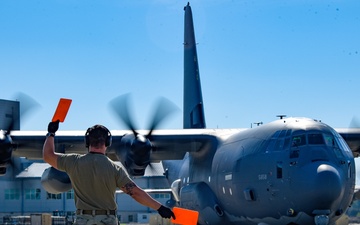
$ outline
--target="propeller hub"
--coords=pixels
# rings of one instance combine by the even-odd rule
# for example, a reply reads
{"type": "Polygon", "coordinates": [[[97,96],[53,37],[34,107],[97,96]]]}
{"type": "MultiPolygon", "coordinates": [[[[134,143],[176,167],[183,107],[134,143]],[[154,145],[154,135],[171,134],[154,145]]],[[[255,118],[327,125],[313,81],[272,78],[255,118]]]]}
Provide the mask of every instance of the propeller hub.
{"type": "Polygon", "coordinates": [[[5,140],[6,137],[5,132],[6,131],[0,130],[0,139],[1,141],[5,140]]]}
{"type": "Polygon", "coordinates": [[[136,139],[136,141],[144,143],[146,143],[148,139],[144,136],[139,134],[137,134],[136,139]]]}

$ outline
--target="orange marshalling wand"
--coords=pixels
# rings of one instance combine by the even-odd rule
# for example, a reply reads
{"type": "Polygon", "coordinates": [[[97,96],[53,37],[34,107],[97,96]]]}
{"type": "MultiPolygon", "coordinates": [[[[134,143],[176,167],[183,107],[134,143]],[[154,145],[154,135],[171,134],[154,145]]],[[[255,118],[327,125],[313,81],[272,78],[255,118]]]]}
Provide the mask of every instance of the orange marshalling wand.
{"type": "Polygon", "coordinates": [[[58,120],[61,122],[64,122],[66,116],[71,104],[72,100],[70,99],[60,98],[57,108],[52,119],[53,123],[54,122],[58,120]]]}
{"type": "Polygon", "coordinates": [[[171,222],[175,224],[186,225],[197,225],[198,218],[199,212],[187,209],[176,207],[172,208],[176,218],[177,219],[171,219],[171,222]]]}

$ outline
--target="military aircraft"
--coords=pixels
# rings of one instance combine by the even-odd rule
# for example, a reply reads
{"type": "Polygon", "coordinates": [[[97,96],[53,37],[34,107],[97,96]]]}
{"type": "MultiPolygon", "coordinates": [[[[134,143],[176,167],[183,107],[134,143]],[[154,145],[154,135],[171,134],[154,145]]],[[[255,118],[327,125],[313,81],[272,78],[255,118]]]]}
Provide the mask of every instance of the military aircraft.
{"type": "MultiPolygon", "coordinates": [[[[161,101],[149,130],[136,130],[128,108],[126,95],[113,99],[110,104],[119,117],[130,130],[112,130],[112,145],[108,150],[108,156],[123,163],[131,176],[142,176],[145,170],[153,162],[162,162],[166,177],[171,185],[175,205],[200,212],[198,224],[205,225],[241,224],[282,225],[323,225],[334,224],[345,212],[353,200],[355,184],[355,169],[354,156],[359,156],[360,138],[360,129],[336,130],[318,120],[306,118],[282,118],[268,124],[246,129],[206,129],[205,119],[191,6],[187,4],[184,8],[185,12],[184,61],[184,84],[183,129],[175,130],[160,130],[156,129],[159,124],[172,110],[167,101],[161,101]]],[[[3,131],[0,149],[1,163],[4,164],[10,160],[11,155],[33,158],[42,158],[42,147],[46,131],[3,131]]],[[[70,153],[86,153],[84,142],[85,131],[60,131],[56,135],[56,149],[61,152],[70,153]]],[[[51,168],[44,172],[42,182],[46,190],[53,193],[64,192],[71,188],[71,183],[66,174],[51,168]]]]}

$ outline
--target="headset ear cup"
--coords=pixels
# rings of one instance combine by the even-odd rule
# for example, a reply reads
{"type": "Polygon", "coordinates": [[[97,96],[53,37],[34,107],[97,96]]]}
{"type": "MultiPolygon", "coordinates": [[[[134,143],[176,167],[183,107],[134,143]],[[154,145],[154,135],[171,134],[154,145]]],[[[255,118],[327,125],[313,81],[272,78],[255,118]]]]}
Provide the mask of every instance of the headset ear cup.
{"type": "Polygon", "coordinates": [[[90,128],[88,129],[87,130],[85,134],[85,144],[86,148],[89,148],[89,132],[90,128]]]}
{"type": "Polygon", "coordinates": [[[108,132],[108,137],[107,135],[105,146],[107,147],[111,146],[112,142],[112,136],[109,130],[107,130],[108,132]]]}
{"type": "Polygon", "coordinates": [[[85,139],[85,145],[87,149],[89,146],[89,138],[86,134],[85,139]]]}

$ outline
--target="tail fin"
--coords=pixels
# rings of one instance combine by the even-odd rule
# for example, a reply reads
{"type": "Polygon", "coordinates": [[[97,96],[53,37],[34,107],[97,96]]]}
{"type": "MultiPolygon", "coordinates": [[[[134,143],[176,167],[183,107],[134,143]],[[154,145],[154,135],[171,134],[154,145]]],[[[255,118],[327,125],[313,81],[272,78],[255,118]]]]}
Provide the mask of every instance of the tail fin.
{"type": "Polygon", "coordinates": [[[185,12],[184,29],[184,81],[183,118],[183,128],[206,128],[202,95],[201,86],[198,63],[196,46],[194,30],[192,14],[191,8],[189,2],[184,8],[185,12]]]}

